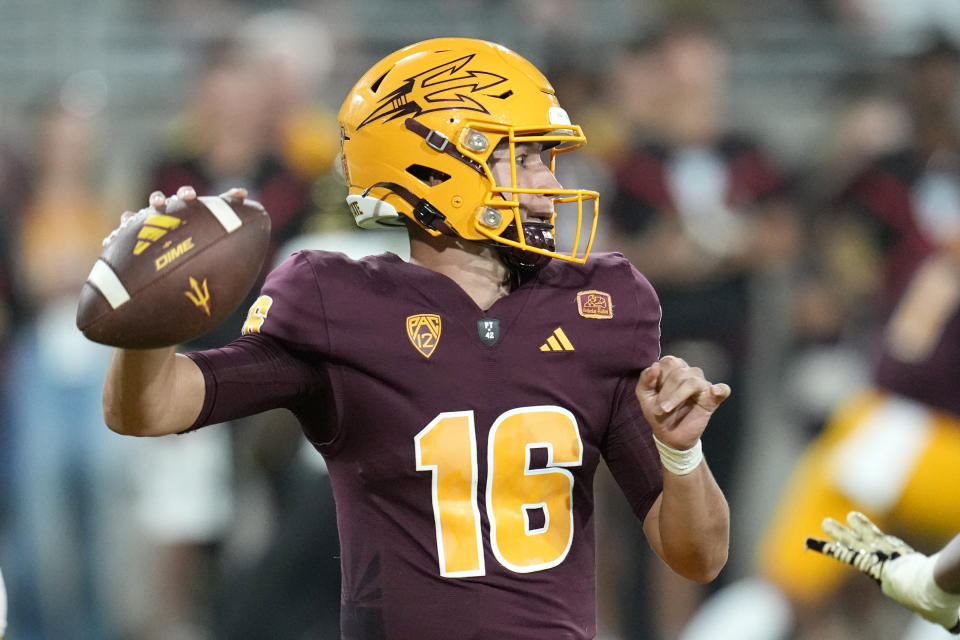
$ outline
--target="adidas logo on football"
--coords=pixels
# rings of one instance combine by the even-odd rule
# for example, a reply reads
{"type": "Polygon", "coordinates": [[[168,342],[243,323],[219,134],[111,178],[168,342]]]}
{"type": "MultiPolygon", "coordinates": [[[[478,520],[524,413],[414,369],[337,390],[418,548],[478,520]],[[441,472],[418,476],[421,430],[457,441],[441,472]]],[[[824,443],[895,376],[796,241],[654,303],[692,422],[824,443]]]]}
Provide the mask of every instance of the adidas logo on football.
{"type": "Polygon", "coordinates": [[[545,343],[540,346],[539,350],[543,352],[570,351],[574,351],[574,347],[562,329],[558,327],[547,339],[545,343]]]}
{"type": "Polygon", "coordinates": [[[133,254],[139,255],[156,241],[163,237],[169,231],[175,229],[181,225],[182,220],[173,216],[162,214],[156,214],[148,217],[144,222],[142,227],[138,233],[136,246],[134,247],[133,254]]]}

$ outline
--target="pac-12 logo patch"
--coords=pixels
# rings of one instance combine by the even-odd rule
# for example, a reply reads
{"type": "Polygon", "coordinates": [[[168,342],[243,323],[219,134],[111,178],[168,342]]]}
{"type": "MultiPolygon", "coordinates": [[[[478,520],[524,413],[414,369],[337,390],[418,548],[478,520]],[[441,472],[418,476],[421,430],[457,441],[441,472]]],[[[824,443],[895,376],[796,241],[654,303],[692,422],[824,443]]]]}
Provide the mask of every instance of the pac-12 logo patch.
{"type": "Polygon", "coordinates": [[[441,319],[439,315],[433,314],[415,314],[407,317],[406,324],[408,336],[415,348],[424,356],[429,358],[436,348],[441,332],[441,319]]]}
{"type": "Polygon", "coordinates": [[[583,317],[587,318],[604,319],[612,319],[613,315],[613,307],[611,297],[608,293],[596,290],[587,290],[578,292],[577,297],[577,302],[579,314],[583,317]]]}

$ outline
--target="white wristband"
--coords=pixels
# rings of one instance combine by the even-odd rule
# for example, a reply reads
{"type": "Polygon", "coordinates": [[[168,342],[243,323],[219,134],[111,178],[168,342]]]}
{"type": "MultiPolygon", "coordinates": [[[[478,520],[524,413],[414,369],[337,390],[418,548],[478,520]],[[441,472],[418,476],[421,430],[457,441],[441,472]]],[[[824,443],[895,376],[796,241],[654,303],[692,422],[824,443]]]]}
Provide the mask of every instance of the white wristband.
{"type": "Polygon", "coordinates": [[[653,437],[660,456],[663,467],[667,470],[676,475],[686,475],[693,471],[702,461],[704,457],[702,451],[702,444],[699,439],[691,448],[684,450],[679,450],[669,446],[661,441],[654,435],[653,437]]]}

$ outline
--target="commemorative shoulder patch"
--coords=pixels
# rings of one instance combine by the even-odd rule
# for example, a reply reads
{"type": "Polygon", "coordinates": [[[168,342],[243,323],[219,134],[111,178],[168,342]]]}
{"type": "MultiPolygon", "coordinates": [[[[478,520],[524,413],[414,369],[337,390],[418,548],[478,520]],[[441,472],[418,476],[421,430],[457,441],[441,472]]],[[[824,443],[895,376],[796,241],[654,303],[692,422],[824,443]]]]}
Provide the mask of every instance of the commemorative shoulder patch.
{"type": "Polygon", "coordinates": [[[584,318],[603,319],[613,319],[613,309],[612,300],[610,294],[597,290],[586,290],[578,292],[576,296],[579,314],[584,318]]]}

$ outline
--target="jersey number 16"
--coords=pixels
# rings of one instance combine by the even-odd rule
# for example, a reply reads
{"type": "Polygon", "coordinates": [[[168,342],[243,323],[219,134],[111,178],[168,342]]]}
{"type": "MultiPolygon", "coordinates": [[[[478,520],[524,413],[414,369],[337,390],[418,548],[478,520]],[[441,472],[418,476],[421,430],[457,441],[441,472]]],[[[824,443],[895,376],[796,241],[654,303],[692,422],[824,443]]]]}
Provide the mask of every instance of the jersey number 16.
{"type": "MultiPolygon", "coordinates": [[[[582,443],[575,418],[568,410],[555,406],[538,406],[514,409],[501,414],[491,427],[488,438],[487,459],[486,511],[490,527],[490,547],[498,562],[512,571],[524,573],[548,569],[561,563],[569,551],[573,537],[573,474],[565,468],[582,465],[582,443]],[[531,468],[531,451],[535,449],[546,449],[546,466],[531,468]],[[541,517],[532,521],[536,511],[541,517]]],[[[432,495],[440,573],[446,577],[480,576],[486,574],[477,495],[478,475],[478,455],[473,411],[441,413],[415,436],[416,469],[432,472],[432,495]]]]}

